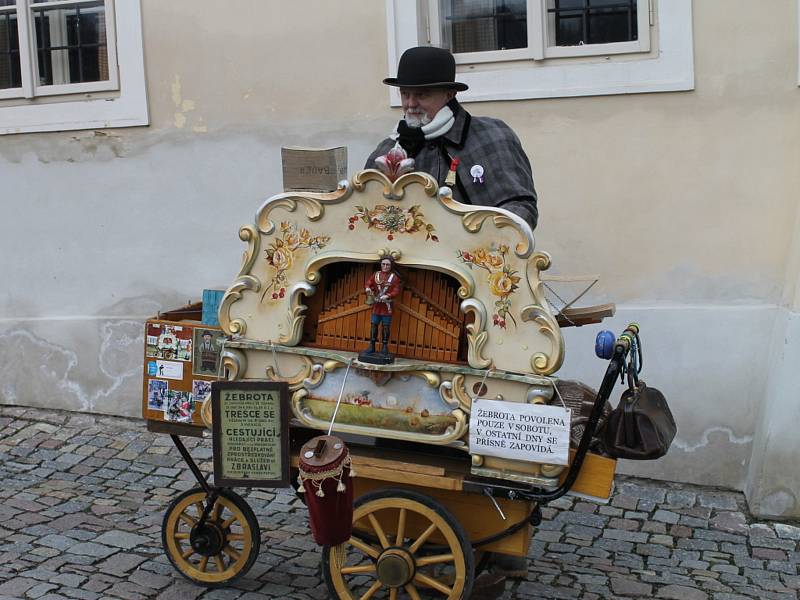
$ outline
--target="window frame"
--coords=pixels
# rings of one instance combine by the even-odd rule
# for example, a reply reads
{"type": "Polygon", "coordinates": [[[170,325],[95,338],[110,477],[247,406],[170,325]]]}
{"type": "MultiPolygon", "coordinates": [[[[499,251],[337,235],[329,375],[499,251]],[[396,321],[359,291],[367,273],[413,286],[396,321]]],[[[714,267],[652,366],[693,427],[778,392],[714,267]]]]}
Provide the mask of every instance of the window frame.
{"type": "Polygon", "coordinates": [[[30,0],[16,0],[16,6],[4,7],[3,13],[17,12],[17,27],[20,50],[21,87],[0,90],[0,99],[19,98],[33,99],[37,97],[87,93],[118,90],[119,84],[116,45],[116,31],[113,0],[103,0],[103,4],[106,24],[106,47],[109,75],[108,80],[65,84],[42,85],[37,83],[40,79],[39,66],[37,58],[36,41],[34,26],[34,12],[43,12],[49,9],[66,9],[84,4],[87,0],[48,0],[44,2],[34,2],[30,0]]]}
{"type": "MultiPolygon", "coordinates": [[[[113,21],[107,19],[107,31],[114,28],[116,45],[117,84],[115,89],[94,91],[80,90],[58,95],[45,95],[29,98],[16,96],[12,98],[0,98],[0,135],[36,132],[61,131],[149,125],[149,121],[144,66],[141,8],[141,0],[123,0],[116,3],[111,14],[113,21]]],[[[85,84],[67,84],[76,86],[85,84]]]]}
{"type": "MultiPolygon", "coordinates": [[[[458,80],[470,86],[469,90],[459,93],[459,99],[465,102],[570,97],[694,90],[694,62],[692,20],[692,0],[650,0],[650,9],[647,13],[648,21],[653,21],[648,52],[618,54],[604,53],[593,56],[545,57],[543,46],[540,58],[515,59],[466,63],[465,57],[456,55],[458,80]]],[[[397,61],[404,50],[414,46],[432,44],[428,0],[386,0],[388,71],[391,77],[396,74],[397,61]]],[[[392,87],[389,91],[390,106],[401,106],[399,93],[392,87]]]]}

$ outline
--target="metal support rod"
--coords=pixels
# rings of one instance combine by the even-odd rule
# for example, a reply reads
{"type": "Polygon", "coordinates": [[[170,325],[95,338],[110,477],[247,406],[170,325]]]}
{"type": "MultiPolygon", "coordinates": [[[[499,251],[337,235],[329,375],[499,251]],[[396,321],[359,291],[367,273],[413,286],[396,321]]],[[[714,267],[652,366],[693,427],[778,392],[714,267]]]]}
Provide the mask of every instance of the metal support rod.
{"type": "Polygon", "coordinates": [[[170,437],[188,466],[192,472],[199,484],[207,495],[212,494],[212,489],[208,482],[182,442],[179,436],[171,433],[170,437]]]}

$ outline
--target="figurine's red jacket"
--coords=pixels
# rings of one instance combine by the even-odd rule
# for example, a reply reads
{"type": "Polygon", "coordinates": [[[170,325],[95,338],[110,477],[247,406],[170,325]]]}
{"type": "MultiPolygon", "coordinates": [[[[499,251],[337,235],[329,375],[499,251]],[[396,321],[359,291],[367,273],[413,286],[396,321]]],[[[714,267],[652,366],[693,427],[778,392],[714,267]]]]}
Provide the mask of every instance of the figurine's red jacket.
{"type": "Polygon", "coordinates": [[[384,281],[384,275],[380,270],[371,275],[366,284],[366,288],[371,290],[374,294],[375,300],[372,311],[373,315],[385,316],[393,314],[391,302],[401,291],[401,284],[399,276],[393,272],[389,274],[388,281],[384,281]],[[377,300],[381,295],[387,295],[390,299],[389,303],[377,300]]]}

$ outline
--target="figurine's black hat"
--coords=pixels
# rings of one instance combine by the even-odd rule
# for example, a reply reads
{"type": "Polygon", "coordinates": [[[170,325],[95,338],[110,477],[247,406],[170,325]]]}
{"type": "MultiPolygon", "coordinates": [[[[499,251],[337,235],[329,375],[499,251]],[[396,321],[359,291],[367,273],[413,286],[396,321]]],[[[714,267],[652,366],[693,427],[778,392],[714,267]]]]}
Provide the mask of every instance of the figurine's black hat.
{"type": "Polygon", "coordinates": [[[469,89],[466,84],[455,81],[455,61],[453,56],[448,50],[429,46],[421,46],[408,49],[402,54],[398,66],[397,77],[383,79],[383,83],[394,87],[417,87],[453,89],[459,91],[463,91],[469,89]]]}

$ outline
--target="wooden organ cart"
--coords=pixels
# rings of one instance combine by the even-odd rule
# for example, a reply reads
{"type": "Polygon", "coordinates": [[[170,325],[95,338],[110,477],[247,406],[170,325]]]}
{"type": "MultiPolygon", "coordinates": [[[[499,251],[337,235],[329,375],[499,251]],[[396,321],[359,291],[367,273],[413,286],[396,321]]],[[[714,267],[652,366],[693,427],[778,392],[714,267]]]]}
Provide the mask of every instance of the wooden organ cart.
{"type": "MultiPolygon", "coordinates": [[[[571,466],[497,457],[470,445],[471,412],[476,398],[512,403],[557,405],[570,390],[554,377],[565,356],[558,318],[547,305],[540,274],[550,266],[550,256],[535,250],[532,231],[520,218],[502,209],[462,205],[428,175],[416,171],[391,181],[378,171],[365,169],[330,193],[283,193],[269,199],[257,210],[255,224],[242,226],[239,237],[247,244],[240,272],[220,303],[219,322],[227,338],[220,357],[227,380],[284,382],[290,397],[292,468],[296,469],[298,447],[329,427],[338,402],[333,431],[347,442],[357,476],[352,480],[356,496],[353,537],[337,550],[323,548],[323,571],[332,596],[341,598],[400,597],[466,598],[487,551],[524,556],[541,514],[538,506],[571,490],[598,497],[609,497],[616,461],[587,452],[590,440],[630,346],[629,337],[619,338],[599,394],[589,393],[584,437],[570,450],[571,466]],[[395,358],[391,364],[374,364],[357,360],[369,343],[372,308],[366,301],[365,283],[383,257],[391,256],[404,287],[393,303],[389,351],[395,358]]],[[[169,559],[184,576],[203,585],[221,585],[247,572],[259,549],[259,524],[244,500],[230,489],[211,486],[191,459],[178,434],[189,434],[212,422],[209,400],[190,423],[172,430],[151,411],[144,411],[152,429],[170,433],[201,486],[183,494],[168,507],[162,535],[169,559]]],[[[596,314],[571,318],[570,323],[600,322],[596,314]]]]}

